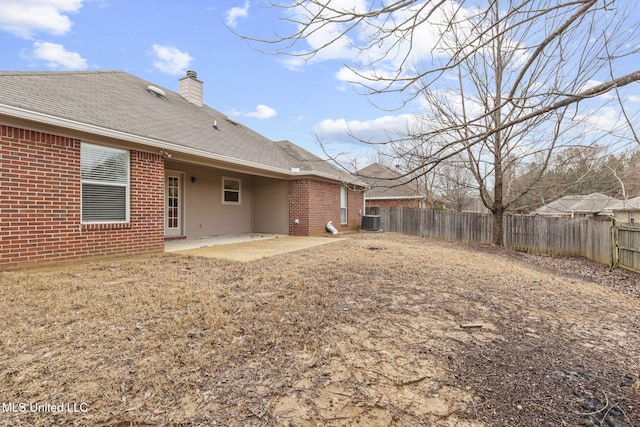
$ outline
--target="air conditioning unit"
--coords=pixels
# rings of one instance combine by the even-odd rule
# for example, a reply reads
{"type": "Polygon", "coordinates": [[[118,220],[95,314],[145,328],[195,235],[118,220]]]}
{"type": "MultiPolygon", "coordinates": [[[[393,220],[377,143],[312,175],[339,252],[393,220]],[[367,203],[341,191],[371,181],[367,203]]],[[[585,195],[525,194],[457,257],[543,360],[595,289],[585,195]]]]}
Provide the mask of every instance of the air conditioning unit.
{"type": "Polygon", "coordinates": [[[361,230],[366,231],[379,231],[381,222],[380,215],[363,215],[361,223],[361,230]]]}

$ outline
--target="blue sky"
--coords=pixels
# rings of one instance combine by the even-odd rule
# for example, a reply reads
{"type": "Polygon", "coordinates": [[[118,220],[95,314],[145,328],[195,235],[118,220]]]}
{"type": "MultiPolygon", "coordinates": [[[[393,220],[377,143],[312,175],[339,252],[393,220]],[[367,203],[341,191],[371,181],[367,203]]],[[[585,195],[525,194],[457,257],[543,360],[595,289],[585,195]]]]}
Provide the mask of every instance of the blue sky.
{"type": "MultiPolygon", "coordinates": [[[[322,121],[347,119],[365,121],[383,114],[336,77],[336,64],[318,64],[293,70],[284,65],[285,57],[260,54],[232,32],[228,27],[251,33],[270,34],[279,21],[272,12],[243,0],[0,0],[0,70],[122,70],[174,91],[178,90],[178,79],[184,76],[187,69],[197,71],[199,80],[204,81],[204,100],[209,106],[230,116],[273,140],[287,139],[317,154],[323,155],[316,140],[322,121]]],[[[338,139],[349,141],[344,133],[338,139]]],[[[352,147],[346,146],[339,149],[351,151],[352,147]]]]}
{"type": "MultiPolygon", "coordinates": [[[[305,65],[289,57],[260,54],[232,32],[230,28],[243,34],[263,36],[288,29],[281,10],[261,7],[266,1],[248,0],[0,0],[0,70],[121,70],[177,92],[179,79],[189,70],[195,70],[204,85],[204,103],[274,140],[287,139],[319,155],[323,154],[317,143],[318,138],[325,143],[332,154],[348,152],[350,156],[372,156],[369,151],[348,136],[348,130],[375,140],[385,140],[385,132],[401,127],[421,108],[419,100],[398,111],[384,111],[373,106],[368,98],[358,94],[346,81],[351,77],[343,65],[358,54],[350,45],[336,44],[305,65]]],[[[416,54],[426,55],[433,38],[426,32],[412,46],[416,54]]],[[[628,95],[630,110],[638,111],[640,91],[635,87],[628,95]]],[[[637,69],[637,54],[629,57],[627,70],[617,70],[621,74],[637,69]]],[[[362,7],[366,0],[343,0],[344,4],[362,7]]],[[[602,110],[602,120],[613,114],[610,110],[602,110]]],[[[321,43],[322,40],[307,39],[307,43],[321,43]]]]}

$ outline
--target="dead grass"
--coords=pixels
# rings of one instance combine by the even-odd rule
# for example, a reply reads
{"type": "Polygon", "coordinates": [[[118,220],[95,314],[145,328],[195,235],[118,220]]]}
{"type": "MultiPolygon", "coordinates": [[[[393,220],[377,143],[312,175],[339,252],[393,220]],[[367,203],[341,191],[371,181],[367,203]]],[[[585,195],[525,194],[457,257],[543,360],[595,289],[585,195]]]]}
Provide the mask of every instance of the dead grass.
{"type": "Polygon", "coordinates": [[[333,244],[245,263],[176,255],[145,256],[111,262],[86,263],[48,272],[29,271],[0,273],[2,328],[0,332],[0,401],[5,404],[0,419],[5,425],[285,425],[289,426],[344,425],[376,426],[397,425],[477,426],[484,425],[640,425],[639,393],[640,310],[637,298],[602,286],[535,268],[510,254],[391,234],[355,236],[333,244]],[[64,412],[31,411],[30,404],[64,405],[64,412]],[[17,413],[7,411],[12,402],[17,413]]]}

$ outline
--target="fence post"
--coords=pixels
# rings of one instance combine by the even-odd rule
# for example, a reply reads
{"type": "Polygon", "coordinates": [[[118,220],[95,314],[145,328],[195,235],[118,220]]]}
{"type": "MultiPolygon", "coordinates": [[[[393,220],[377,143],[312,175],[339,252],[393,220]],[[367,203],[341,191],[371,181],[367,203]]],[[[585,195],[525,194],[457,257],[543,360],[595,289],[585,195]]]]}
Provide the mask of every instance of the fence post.
{"type": "Polygon", "coordinates": [[[612,252],[611,267],[616,269],[619,265],[619,230],[615,218],[614,218],[612,222],[611,231],[611,240],[612,252]]]}

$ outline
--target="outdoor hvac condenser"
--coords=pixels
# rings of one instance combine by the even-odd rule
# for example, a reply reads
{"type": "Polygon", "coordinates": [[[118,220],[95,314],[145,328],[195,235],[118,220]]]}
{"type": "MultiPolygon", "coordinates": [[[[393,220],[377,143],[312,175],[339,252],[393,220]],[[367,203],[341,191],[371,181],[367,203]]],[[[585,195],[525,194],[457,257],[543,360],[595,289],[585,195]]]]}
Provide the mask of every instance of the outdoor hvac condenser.
{"type": "Polygon", "coordinates": [[[380,215],[362,215],[361,230],[366,231],[379,231],[381,222],[380,215]]]}

